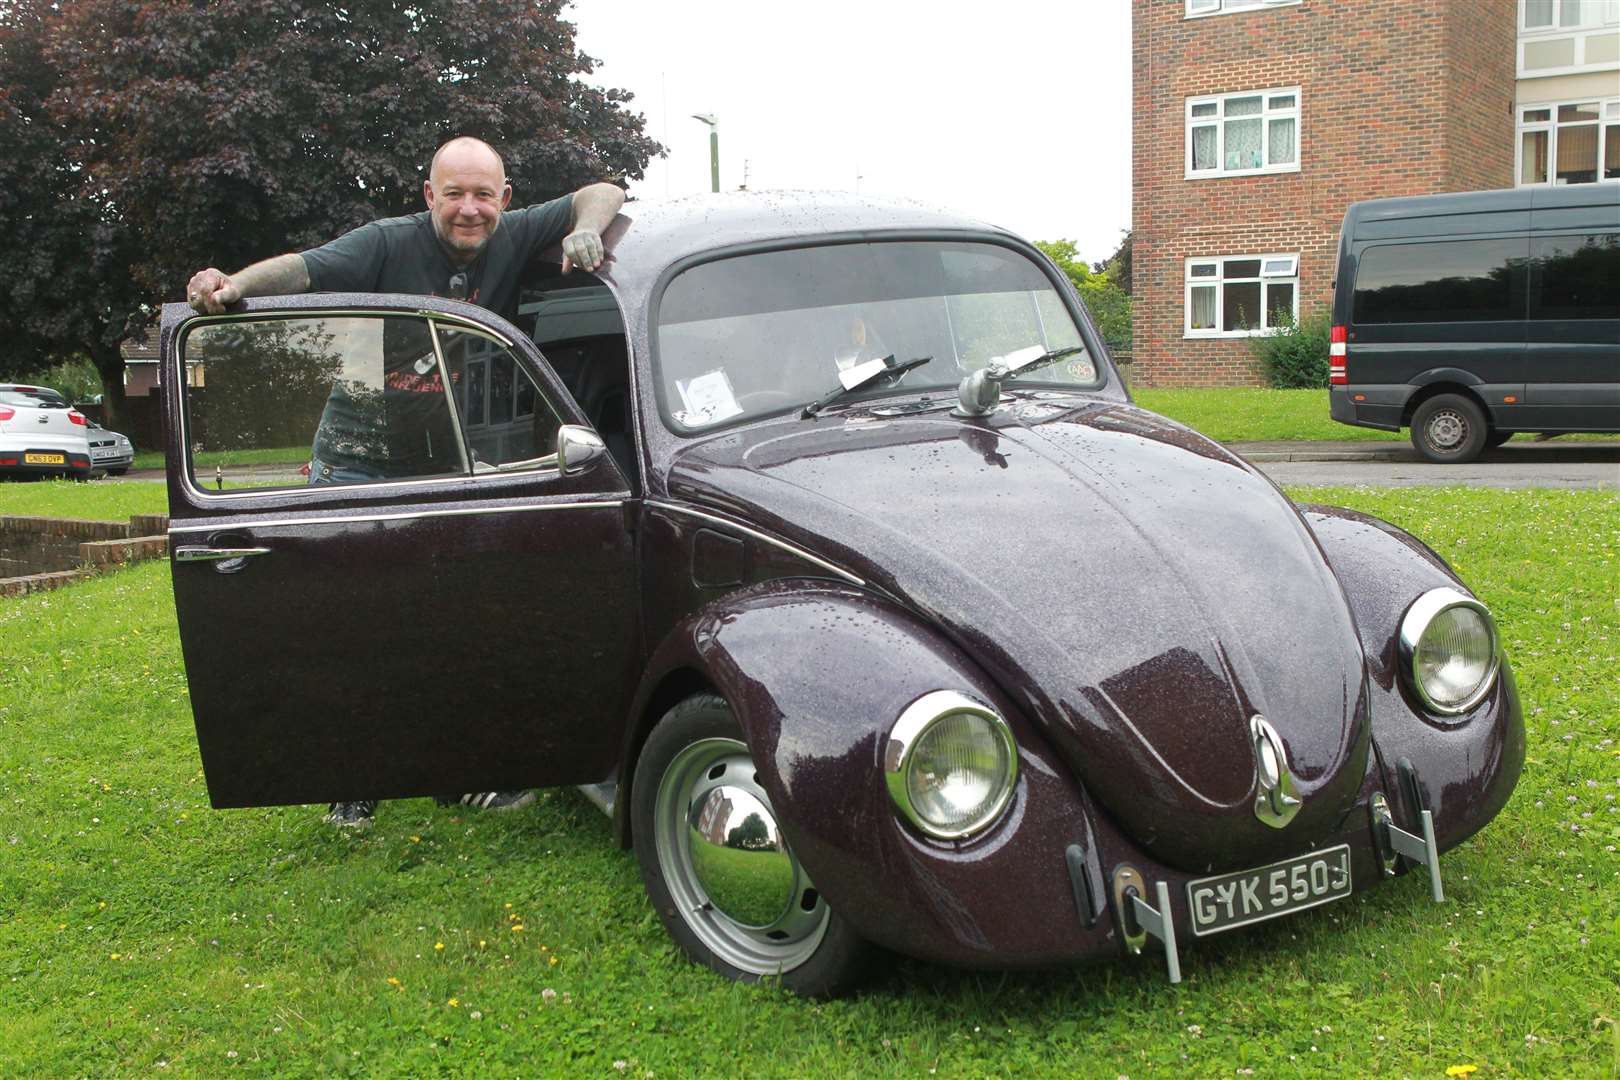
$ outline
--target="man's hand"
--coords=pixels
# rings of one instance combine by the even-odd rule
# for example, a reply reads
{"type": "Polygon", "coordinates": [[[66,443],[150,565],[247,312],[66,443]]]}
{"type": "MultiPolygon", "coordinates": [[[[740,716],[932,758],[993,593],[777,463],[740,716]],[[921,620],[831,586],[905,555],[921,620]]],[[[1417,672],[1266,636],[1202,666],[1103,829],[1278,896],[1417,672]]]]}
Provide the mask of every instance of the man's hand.
{"type": "Polygon", "coordinates": [[[562,240],[563,261],[560,268],[565,275],[575,266],[587,271],[593,271],[604,262],[604,251],[601,237],[596,230],[588,228],[578,228],[562,240]]]}
{"type": "Polygon", "coordinates": [[[215,268],[207,268],[192,276],[187,288],[187,299],[191,306],[200,313],[221,314],[228,305],[242,298],[242,291],[230,276],[215,268]]]}

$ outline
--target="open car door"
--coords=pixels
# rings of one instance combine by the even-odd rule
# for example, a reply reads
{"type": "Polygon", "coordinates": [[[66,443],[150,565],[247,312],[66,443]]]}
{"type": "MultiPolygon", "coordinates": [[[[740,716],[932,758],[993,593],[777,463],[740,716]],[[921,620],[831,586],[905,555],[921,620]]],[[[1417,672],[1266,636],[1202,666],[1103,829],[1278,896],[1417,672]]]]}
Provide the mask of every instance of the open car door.
{"type": "Polygon", "coordinates": [[[599,781],[616,766],[628,700],[640,657],[629,482],[585,426],[585,419],[531,342],[507,322],[466,304],[430,298],[326,295],[259,299],[223,316],[199,316],[180,303],[164,307],[162,329],[173,583],[190,694],[211,800],[216,807],[342,801],[599,781]]]}

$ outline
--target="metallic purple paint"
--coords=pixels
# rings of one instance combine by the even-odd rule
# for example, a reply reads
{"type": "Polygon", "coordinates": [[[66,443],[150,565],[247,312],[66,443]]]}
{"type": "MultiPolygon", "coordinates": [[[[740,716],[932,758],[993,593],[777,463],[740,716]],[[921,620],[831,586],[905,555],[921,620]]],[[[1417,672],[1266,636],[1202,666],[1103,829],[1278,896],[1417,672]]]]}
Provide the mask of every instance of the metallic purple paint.
{"type": "MultiPolygon", "coordinates": [[[[583,477],[517,475],[387,490],[330,488],[221,502],[170,472],[173,525],[199,538],[237,533],[322,562],[217,575],[208,564],[175,565],[176,597],[210,790],[218,805],[334,798],[339,784],[374,783],[365,795],[439,792],[477,774],[511,784],[618,779],[621,840],[640,742],[669,706],[697,690],[718,689],[736,713],[788,837],[819,889],[865,936],[909,955],[979,967],[1032,967],[1118,953],[1118,911],[1091,922],[1078,906],[1063,854],[1080,843],[1104,877],[1126,863],[1171,887],[1171,920],[1190,937],[1186,881],[1348,842],[1357,890],[1384,878],[1368,804],[1382,792],[1403,829],[1416,830],[1418,807],[1397,776],[1406,761],[1444,849],[1479,829],[1507,800],[1522,764],[1525,737],[1510,669],[1472,713],[1447,720],[1423,714],[1396,670],[1394,642],[1402,613],[1427,588],[1461,585],[1432,551],[1384,522],[1332,508],[1295,509],[1263,475],[1203,436],[1135,407],[1086,327],[1109,381],[1095,394],[1055,393],[1009,385],[1010,399],[990,418],[957,420],[944,407],[899,418],[878,415],[879,405],[917,400],[914,391],[829,409],[813,421],[783,415],[685,441],[660,424],[650,378],[660,287],[691,261],[752,246],[950,236],[1033,250],[1002,231],[913,206],[829,205],[821,196],[773,195],[633,207],[610,231],[604,280],[622,305],[640,477],[632,484],[609,461],[583,477]],[[932,689],[963,690],[998,708],[1017,737],[1021,773],[1010,810],[983,834],[954,845],[917,836],[896,815],[880,773],[882,741],[902,708],[932,689]],[[409,714],[412,749],[357,775],[351,750],[323,729],[319,695],[344,681],[405,695],[367,720],[384,739],[389,723],[409,714]],[[450,689],[426,685],[412,617],[451,637],[503,634],[517,651],[509,669],[450,689]],[[1306,805],[1284,830],[1254,817],[1255,762],[1246,724],[1257,711],[1279,731],[1306,805]],[[440,600],[518,566],[523,587],[484,606],[433,619],[399,574],[424,564],[440,600]],[[392,646],[379,663],[363,651],[322,653],[320,636],[335,626],[363,634],[380,622],[392,646]],[[405,528],[313,523],[262,528],[295,504],[301,518],[423,513],[405,528]],[[491,719],[493,736],[447,767],[468,715],[491,719]],[[513,512],[546,501],[610,504],[559,518],[513,512]],[[212,653],[247,634],[261,652],[212,653]],[[464,545],[486,559],[482,566],[455,565],[464,545]]],[[[162,327],[170,462],[184,461],[181,374],[174,344],[190,310],[170,304],[162,327]]],[[[519,346],[570,423],[586,421],[537,352],[519,346]]],[[[515,328],[457,302],[414,297],[405,307],[475,318],[512,337],[515,328]]],[[[317,303],[299,297],[251,301],[248,311],[295,311],[317,303]]],[[[395,297],[324,297],[342,307],[402,307],[395,297]]]]}

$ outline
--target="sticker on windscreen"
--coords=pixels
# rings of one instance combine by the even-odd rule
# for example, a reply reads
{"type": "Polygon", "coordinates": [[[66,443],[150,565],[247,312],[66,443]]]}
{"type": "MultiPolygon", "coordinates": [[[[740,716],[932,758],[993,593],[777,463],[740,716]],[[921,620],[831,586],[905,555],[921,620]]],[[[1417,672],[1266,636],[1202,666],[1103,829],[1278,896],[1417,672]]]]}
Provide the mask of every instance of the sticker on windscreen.
{"type": "Polygon", "coordinates": [[[743,410],[737,400],[725,370],[715,369],[687,380],[676,380],[676,386],[685,408],[674,411],[674,419],[686,427],[698,427],[714,424],[740,414],[743,410]]]}

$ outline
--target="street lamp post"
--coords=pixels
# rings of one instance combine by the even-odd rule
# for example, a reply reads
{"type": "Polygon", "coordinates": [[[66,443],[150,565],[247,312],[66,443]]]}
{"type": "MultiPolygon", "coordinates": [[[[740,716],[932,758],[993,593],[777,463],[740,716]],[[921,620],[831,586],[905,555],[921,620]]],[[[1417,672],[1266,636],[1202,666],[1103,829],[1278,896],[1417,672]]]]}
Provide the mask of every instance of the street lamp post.
{"type": "Polygon", "coordinates": [[[718,120],[715,114],[692,114],[692,118],[699,120],[709,126],[710,132],[711,182],[711,188],[714,193],[718,193],[720,189],[719,156],[718,141],[718,120]]]}

